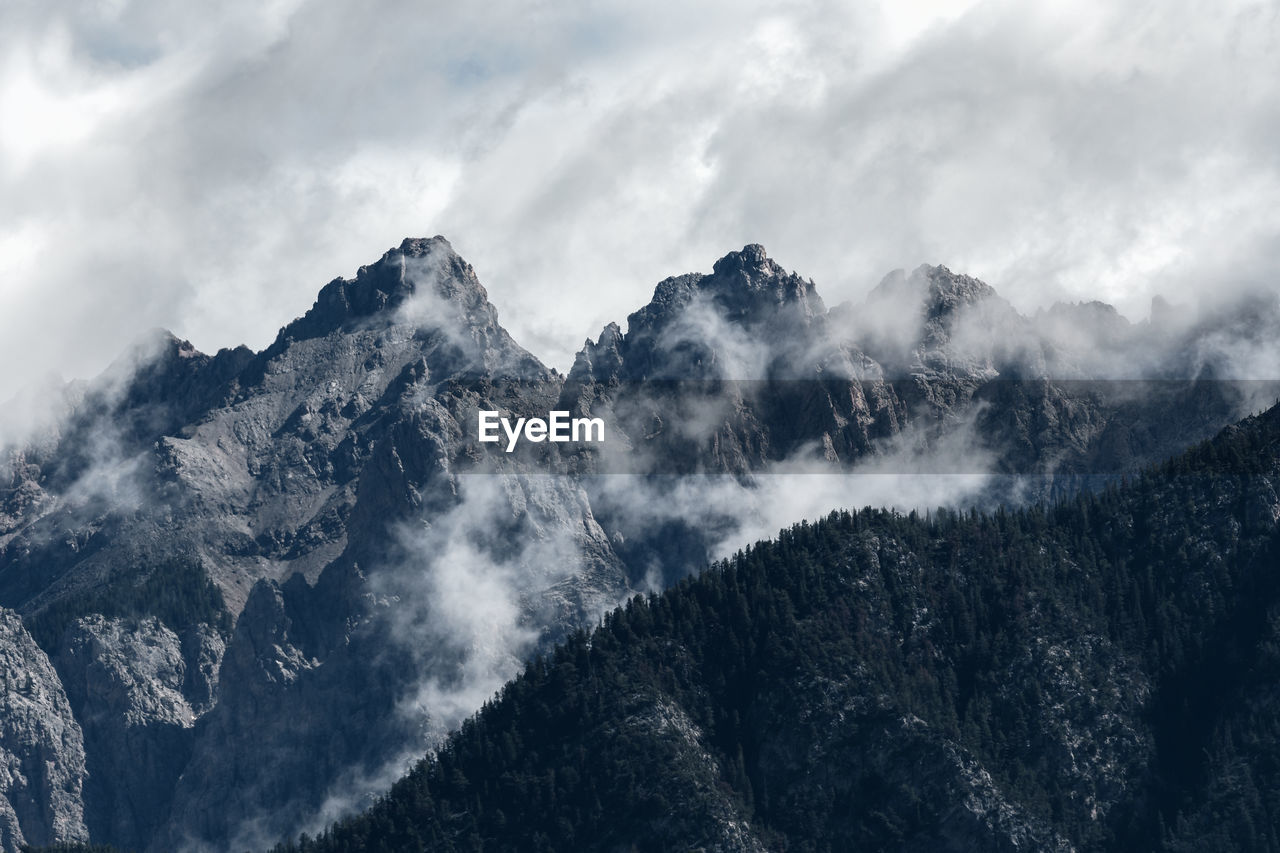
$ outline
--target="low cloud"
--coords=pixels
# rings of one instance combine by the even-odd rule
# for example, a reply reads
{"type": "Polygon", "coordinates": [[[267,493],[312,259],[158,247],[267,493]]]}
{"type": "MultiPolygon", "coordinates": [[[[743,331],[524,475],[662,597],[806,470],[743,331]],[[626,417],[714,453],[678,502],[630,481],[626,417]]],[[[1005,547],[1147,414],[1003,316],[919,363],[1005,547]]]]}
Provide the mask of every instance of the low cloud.
{"type": "Polygon", "coordinates": [[[51,374],[40,384],[28,388],[0,408],[0,485],[16,484],[18,476],[25,478],[30,475],[29,465],[40,464],[39,488],[50,490],[40,511],[43,515],[58,508],[75,513],[85,510],[96,513],[106,507],[116,512],[131,512],[153,501],[146,479],[150,472],[150,448],[132,447],[123,432],[125,425],[115,415],[135,378],[159,359],[170,342],[166,335],[156,332],[139,338],[92,381],[68,383],[51,374]]]}
{"type": "MultiPolygon", "coordinates": [[[[811,448],[750,477],[603,475],[583,481],[567,475],[522,473],[513,466],[457,476],[457,501],[449,509],[395,529],[394,557],[370,573],[371,590],[406,666],[406,695],[397,710],[420,735],[380,769],[350,771],[335,781],[325,804],[302,831],[318,830],[332,820],[369,805],[370,797],[388,786],[519,672],[533,653],[574,627],[591,625],[632,590],[657,591],[676,576],[700,569],[702,564],[629,566],[630,585],[610,548],[623,545],[622,531],[599,526],[625,517],[627,536],[656,537],[672,522],[687,524],[703,537],[704,557],[718,558],[804,518],[817,518],[840,506],[889,505],[903,510],[964,503],[980,493],[988,478],[970,468],[954,470],[963,456],[971,466],[983,464],[970,432],[963,425],[931,446],[919,436],[903,436],[883,446],[878,457],[837,473],[811,448]]],[[[248,823],[240,829],[250,838],[255,826],[248,823]]]]}
{"type": "Polygon", "coordinates": [[[649,378],[660,379],[721,379],[735,381],[765,379],[773,356],[772,346],[740,324],[731,322],[711,300],[697,294],[659,334],[656,341],[656,349],[663,354],[664,374],[649,378]]]}
{"type": "Polygon", "coordinates": [[[788,457],[746,474],[606,474],[590,479],[587,485],[599,518],[619,527],[620,542],[657,544],[677,526],[702,544],[681,553],[682,565],[662,564],[661,548],[643,551],[652,562],[628,567],[647,589],[659,590],[679,577],[702,568],[701,560],[725,557],[747,544],[767,538],[800,521],[819,518],[838,508],[886,507],[905,513],[940,507],[961,508],[993,501],[993,487],[1003,489],[1000,499],[1020,500],[1015,482],[995,483],[993,453],[982,444],[976,425],[980,409],[976,407],[936,434],[915,428],[877,443],[873,452],[849,464],[832,464],[818,444],[807,445],[788,457]]]}
{"type": "Polygon", "coordinates": [[[522,513],[523,485],[506,482],[501,475],[467,477],[458,506],[413,528],[401,528],[396,538],[403,561],[374,575],[380,592],[397,599],[390,615],[396,620],[395,637],[427,652],[419,662],[424,677],[405,711],[428,719],[441,737],[518,672],[540,635],[522,604],[542,584],[549,586],[573,572],[579,563],[569,530],[542,527],[522,513]]]}
{"type": "MultiPolygon", "coordinates": [[[[371,594],[383,603],[378,616],[389,620],[389,635],[396,647],[385,652],[403,659],[404,697],[396,711],[418,735],[391,760],[374,770],[352,769],[336,779],[323,806],[300,831],[319,831],[330,821],[368,805],[371,797],[385,790],[521,670],[531,655],[574,628],[587,625],[621,602],[616,583],[622,571],[603,543],[604,535],[591,516],[584,493],[574,479],[560,475],[520,473],[508,467],[458,476],[456,503],[448,509],[395,529],[393,557],[370,572],[371,594]],[[613,573],[615,580],[606,584],[598,576],[613,573]],[[575,589],[564,584],[576,577],[575,589]]],[[[262,835],[261,828],[251,822],[237,829],[244,839],[262,835]]]]}

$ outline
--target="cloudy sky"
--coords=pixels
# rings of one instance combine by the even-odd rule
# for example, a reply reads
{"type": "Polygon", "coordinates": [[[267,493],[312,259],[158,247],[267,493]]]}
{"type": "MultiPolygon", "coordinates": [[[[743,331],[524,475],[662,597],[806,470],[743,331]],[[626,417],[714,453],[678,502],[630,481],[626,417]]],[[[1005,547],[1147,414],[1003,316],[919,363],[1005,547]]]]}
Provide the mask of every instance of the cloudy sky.
{"type": "Polygon", "coordinates": [[[582,339],[643,304],[662,276],[701,269],[746,242],[762,242],[779,262],[815,279],[829,302],[858,298],[892,268],[937,262],[984,278],[1026,311],[1059,299],[1103,298],[1137,321],[1156,292],[1187,301],[1245,284],[1275,286],[1280,239],[1280,3],[1190,0],[1074,2],[687,2],[320,2],[309,0],[244,0],[194,5],[145,0],[5,0],[0,5],[0,397],[49,373],[90,377],[147,328],[166,327],[208,351],[243,342],[260,349],[335,276],[349,276],[406,236],[445,235],[476,268],[512,334],[544,360],[565,370],[582,339]]]}

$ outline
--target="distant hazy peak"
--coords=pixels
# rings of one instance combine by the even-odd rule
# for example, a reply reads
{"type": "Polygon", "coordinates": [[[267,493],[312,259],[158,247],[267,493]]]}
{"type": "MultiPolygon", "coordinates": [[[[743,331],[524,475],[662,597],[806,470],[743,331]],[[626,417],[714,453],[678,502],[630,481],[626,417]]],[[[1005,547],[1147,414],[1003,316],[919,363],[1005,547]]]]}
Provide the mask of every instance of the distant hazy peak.
{"type": "Polygon", "coordinates": [[[1085,324],[1101,334],[1116,336],[1128,333],[1133,325],[1111,304],[1095,300],[1069,303],[1055,302],[1049,309],[1038,312],[1036,319],[1042,326],[1046,320],[1050,323],[1064,323],[1068,330],[1074,330],[1077,325],[1085,324]]]}
{"type": "Polygon", "coordinates": [[[901,268],[888,273],[870,293],[867,300],[871,304],[890,302],[905,310],[912,304],[919,306],[927,318],[936,318],[952,314],[960,307],[974,304],[993,298],[1000,298],[996,290],[984,282],[971,276],[955,273],[945,266],[923,264],[908,274],[901,268]]]}
{"type": "Polygon", "coordinates": [[[1088,300],[1073,302],[1055,302],[1046,312],[1050,314],[1075,315],[1082,315],[1102,317],[1115,317],[1128,322],[1113,305],[1097,300],[1088,300]]]}
{"type": "Polygon", "coordinates": [[[945,266],[932,266],[924,265],[917,270],[917,274],[922,274],[927,282],[927,296],[926,311],[928,317],[936,317],[952,313],[958,308],[965,305],[972,305],[991,298],[999,298],[994,288],[978,279],[965,275],[954,273],[945,266]]]}

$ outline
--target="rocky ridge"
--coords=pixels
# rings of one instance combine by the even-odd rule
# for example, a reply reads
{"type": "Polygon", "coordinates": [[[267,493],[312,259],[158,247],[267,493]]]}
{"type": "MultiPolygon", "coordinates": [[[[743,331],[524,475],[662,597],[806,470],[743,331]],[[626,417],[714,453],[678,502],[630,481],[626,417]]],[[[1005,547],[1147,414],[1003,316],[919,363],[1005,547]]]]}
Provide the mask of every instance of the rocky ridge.
{"type": "MultiPolygon", "coordinates": [[[[715,543],[735,529],[733,503],[685,494],[697,514],[662,513],[690,474],[729,477],[730,489],[749,488],[752,475],[800,457],[842,472],[869,458],[895,459],[901,448],[938,444],[964,427],[979,436],[997,471],[1113,476],[1214,432],[1241,408],[1232,386],[1170,367],[1157,394],[1090,382],[1088,348],[1070,349],[1059,318],[1023,318],[986,285],[936,266],[890,277],[862,306],[826,308],[813,283],[787,271],[752,244],[719,260],[710,273],[663,280],[648,305],[587,343],[566,378],[542,365],[507,335],[473,270],[439,237],[406,241],[349,280],[337,279],[260,354],[242,347],[207,356],[169,335],[159,335],[96,381],[48,440],[10,454],[0,470],[0,603],[21,613],[46,647],[84,734],[89,780],[82,789],[84,822],[93,840],[142,849],[228,849],[268,843],[359,806],[478,705],[532,653],[596,618],[637,589],[665,585],[702,566],[715,543]],[[534,444],[510,456],[473,440],[478,408],[542,416],[552,407],[608,416],[612,438],[603,450],[534,444]],[[645,480],[607,478],[618,469],[645,480]]],[[[1156,333],[1112,324],[1115,347],[1144,347],[1156,333]]],[[[1180,332],[1202,342],[1202,363],[1213,363],[1212,329],[1180,332]]],[[[47,838],[80,838],[65,820],[47,838]]],[[[77,752],[68,744],[58,761],[75,767],[77,752]]]]}

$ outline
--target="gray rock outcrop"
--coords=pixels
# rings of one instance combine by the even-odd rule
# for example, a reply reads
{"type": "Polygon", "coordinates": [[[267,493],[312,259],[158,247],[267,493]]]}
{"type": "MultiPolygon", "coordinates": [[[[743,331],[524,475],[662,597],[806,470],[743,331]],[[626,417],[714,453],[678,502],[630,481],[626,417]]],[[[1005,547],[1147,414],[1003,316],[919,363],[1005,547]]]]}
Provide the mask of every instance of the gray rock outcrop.
{"type": "Polygon", "coordinates": [[[88,841],[89,835],[84,821],[83,790],[86,774],[85,751],[81,732],[58,677],[45,652],[37,646],[14,611],[0,609],[0,850],[15,853],[23,843],[37,845],[88,841]]]}

